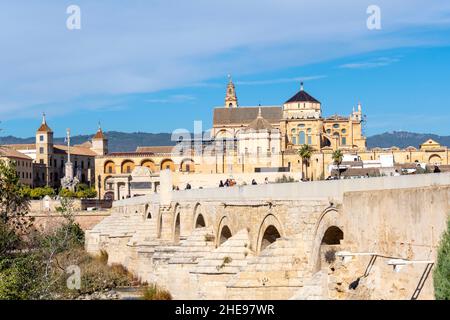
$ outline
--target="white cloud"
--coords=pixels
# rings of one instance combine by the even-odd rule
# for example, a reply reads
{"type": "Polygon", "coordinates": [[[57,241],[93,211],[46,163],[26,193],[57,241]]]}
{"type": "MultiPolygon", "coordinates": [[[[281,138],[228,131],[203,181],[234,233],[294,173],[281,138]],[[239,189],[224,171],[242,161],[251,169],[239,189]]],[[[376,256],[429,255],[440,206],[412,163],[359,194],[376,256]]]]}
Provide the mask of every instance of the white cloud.
{"type": "Polygon", "coordinates": [[[382,67],[387,66],[396,62],[400,61],[400,59],[398,58],[381,57],[376,59],[366,61],[354,62],[340,65],[339,68],[350,69],[365,69],[382,67]]]}
{"type": "Polygon", "coordinates": [[[293,82],[310,81],[326,78],[326,75],[318,75],[316,76],[292,77],[293,78],[281,78],[264,80],[242,81],[236,81],[237,86],[238,85],[265,85],[272,84],[289,83],[293,82]]]}
{"type": "Polygon", "coordinates": [[[196,97],[191,95],[172,95],[165,98],[161,98],[145,99],[145,103],[146,102],[154,104],[161,104],[180,103],[184,103],[191,102],[196,100],[196,97]]]}

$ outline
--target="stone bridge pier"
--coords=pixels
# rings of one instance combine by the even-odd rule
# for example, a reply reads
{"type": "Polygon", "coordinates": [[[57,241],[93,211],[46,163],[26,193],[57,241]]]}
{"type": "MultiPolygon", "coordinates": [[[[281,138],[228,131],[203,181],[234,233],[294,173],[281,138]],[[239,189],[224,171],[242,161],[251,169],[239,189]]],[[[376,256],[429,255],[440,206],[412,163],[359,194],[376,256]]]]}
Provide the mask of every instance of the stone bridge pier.
{"type": "Polygon", "coordinates": [[[112,214],[86,233],[86,249],[94,255],[103,250],[108,251],[109,263],[121,263],[144,281],[155,282],[167,288],[176,299],[342,299],[354,298],[375,299],[383,298],[408,299],[414,296],[424,299],[433,299],[432,280],[429,275],[432,266],[410,263],[401,274],[393,271],[387,260],[394,258],[412,261],[421,260],[434,261],[440,237],[445,229],[450,210],[450,174],[372,178],[356,180],[306,182],[209,189],[171,191],[170,173],[162,173],[160,194],[115,201],[112,214]],[[344,262],[334,254],[339,250],[353,254],[344,262]]]}

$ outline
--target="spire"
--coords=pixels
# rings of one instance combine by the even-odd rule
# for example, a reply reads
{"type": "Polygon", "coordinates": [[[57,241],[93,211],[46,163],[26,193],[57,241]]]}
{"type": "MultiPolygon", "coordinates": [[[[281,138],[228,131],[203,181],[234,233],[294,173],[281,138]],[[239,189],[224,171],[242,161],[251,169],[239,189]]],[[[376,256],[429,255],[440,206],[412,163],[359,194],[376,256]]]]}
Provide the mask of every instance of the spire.
{"type": "Polygon", "coordinates": [[[304,91],[304,84],[302,80],[301,84],[300,91],[304,91]]]}
{"type": "Polygon", "coordinates": [[[95,139],[102,140],[106,140],[106,139],[105,135],[104,135],[102,130],[100,120],[98,123],[98,129],[96,133],[93,138],[93,140],[97,140],[95,139]]]}
{"type": "Polygon", "coordinates": [[[45,112],[43,112],[42,117],[42,122],[40,126],[37,131],[38,132],[43,132],[52,133],[52,132],[51,128],[47,125],[46,120],[46,116],[45,112]]]}
{"type": "Polygon", "coordinates": [[[358,103],[358,112],[361,112],[361,108],[362,109],[360,101],[358,103]]]}
{"type": "Polygon", "coordinates": [[[228,74],[228,77],[229,81],[227,87],[226,95],[225,100],[225,108],[235,108],[238,106],[237,95],[236,97],[235,87],[230,74],[228,74]]]}

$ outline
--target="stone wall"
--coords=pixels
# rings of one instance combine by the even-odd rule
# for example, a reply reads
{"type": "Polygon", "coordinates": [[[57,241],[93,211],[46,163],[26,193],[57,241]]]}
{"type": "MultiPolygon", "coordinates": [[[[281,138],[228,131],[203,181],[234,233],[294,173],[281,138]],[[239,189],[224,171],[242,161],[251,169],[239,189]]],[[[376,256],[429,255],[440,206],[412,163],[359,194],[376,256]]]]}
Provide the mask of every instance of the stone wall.
{"type": "MultiPolygon", "coordinates": [[[[43,214],[41,213],[32,213],[27,216],[35,218],[33,224],[38,230],[43,231],[49,230],[53,229],[59,225],[64,222],[64,218],[60,214],[56,213],[43,214]]],[[[104,218],[110,215],[110,211],[105,211],[94,213],[87,213],[86,211],[74,213],[75,220],[80,226],[84,230],[88,230],[92,229],[95,225],[99,224],[104,218]]]]}
{"type": "Polygon", "coordinates": [[[109,253],[109,263],[121,263],[145,281],[154,282],[169,289],[176,299],[345,299],[358,298],[377,299],[408,298],[433,299],[431,275],[426,276],[431,267],[424,264],[410,264],[397,273],[386,262],[392,258],[402,258],[410,261],[435,259],[437,245],[449,215],[450,174],[430,174],[426,175],[375,178],[351,180],[307,182],[196,190],[172,191],[170,177],[162,177],[161,193],[150,196],[132,198],[115,202],[111,215],[86,233],[86,249],[94,254],[103,249],[109,253]],[[325,253],[332,250],[375,255],[355,256],[352,261],[344,263],[339,258],[330,262],[325,259],[325,253]]]}

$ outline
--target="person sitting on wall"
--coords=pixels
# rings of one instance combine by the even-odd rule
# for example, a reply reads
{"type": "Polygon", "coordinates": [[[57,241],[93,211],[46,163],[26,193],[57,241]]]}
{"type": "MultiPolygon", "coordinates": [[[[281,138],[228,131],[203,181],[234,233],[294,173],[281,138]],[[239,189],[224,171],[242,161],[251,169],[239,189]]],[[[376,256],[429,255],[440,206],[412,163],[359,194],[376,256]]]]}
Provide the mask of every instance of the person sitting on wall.
{"type": "Polygon", "coordinates": [[[228,187],[230,184],[229,179],[226,179],[226,180],[224,184],[225,187],[228,187]]]}
{"type": "Polygon", "coordinates": [[[220,179],[219,186],[220,187],[224,187],[223,181],[221,180],[220,179]]]}
{"type": "Polygon", "coordinates": [[[267,184],[269,183],[268,177],[266,177],[264,183],[267,184]]]}
{"type": "Polygon", "coordinates": [[[186,189],[187,190],[191,189],[191,185],[188,183],[187,182],[186,189]]]}
{"type": "Polygon", "coordinates": [[[252,180],[252,185],[257,185],[257,183],[255,179],[252,180]]]}

